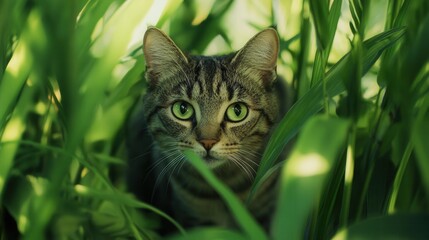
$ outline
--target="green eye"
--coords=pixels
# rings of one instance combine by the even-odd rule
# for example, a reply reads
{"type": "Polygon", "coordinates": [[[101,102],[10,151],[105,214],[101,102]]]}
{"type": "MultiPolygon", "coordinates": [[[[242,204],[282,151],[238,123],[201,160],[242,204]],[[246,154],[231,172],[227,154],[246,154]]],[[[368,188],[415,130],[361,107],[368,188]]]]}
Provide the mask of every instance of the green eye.
{"type": "Polygon", "coordinates": [[[226,119],[232,122],[238,122],[243,120],[247,117],[248,113],[248,107],[243,103],[233,103],[227,108],[226,113],[226,119]]]}
{"type": "Polygon", "coordinates": [[[194,113],[194,109],[190,103],[183,101],[178,101],[174,103],[171,108],[173,115],[177,118],[181,120],[186,120],[190,119],[193,115],[194,113]]]}

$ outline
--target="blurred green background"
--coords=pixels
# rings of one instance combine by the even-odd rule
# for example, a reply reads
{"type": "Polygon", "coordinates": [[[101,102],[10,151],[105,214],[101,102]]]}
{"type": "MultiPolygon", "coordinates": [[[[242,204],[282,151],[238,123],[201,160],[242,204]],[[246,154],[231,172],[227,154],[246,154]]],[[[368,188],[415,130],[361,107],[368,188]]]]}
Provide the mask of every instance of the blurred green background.
{"type": "Polygon", "coordinates": [[[162,238],[184,239],[429,239],[429,224],[429,63],[429,1],[393,0],[333,0],[329,1],[311,0],[159,0],[81,0],[69,1],[41,0],[0,0],[0,239],[160,239],[160,219],[166,219],[178,232],[162,238]],[[185,153],[191,162],[220,194],[235,217],[239,227],[233,230],[208,227],[195,230],[185,230],[173,219],[143,202],[138,201],[126,191],[124,174],[126,168],[125,125],[131,108],[145,90],[146,84],[143,76],[145,65],[141,49],[142,40],[146,26],[156,26],[164,30],[182,50],[195,54],[222,54],[238,50],[254,34],[267,27],[276,27],[282,41],[277,72],[287,81],[295,92],[294,105],[277,127],[267,146],[253,186],[254,191],[275,168],[282,168],[281,188],[270,232],[264,232],[228,188],[222,185],[192,153],[185,153]],[[297,141],[287,161],[276,161],[282,150],[296,135],[297,141]]]}

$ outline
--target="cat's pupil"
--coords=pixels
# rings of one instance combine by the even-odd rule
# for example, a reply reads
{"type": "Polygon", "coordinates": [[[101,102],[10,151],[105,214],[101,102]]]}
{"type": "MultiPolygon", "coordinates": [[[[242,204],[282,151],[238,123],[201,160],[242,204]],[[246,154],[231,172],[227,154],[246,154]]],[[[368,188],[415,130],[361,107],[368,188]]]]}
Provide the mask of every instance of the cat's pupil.
{"type": "Polygon", "coordinates": [[[183,115],[184,114],[186,113],[188,109],[186,104],[184,103],[183,102],[180,106],[180,111],[183,115]]]}
{"type": "Polygon", "coordinates": [[[240,116],[242,109],[241,111],[241,106],[238,104],[237,103],[234,107],[234,114],[235,112],[236,116],[240,116]]]}

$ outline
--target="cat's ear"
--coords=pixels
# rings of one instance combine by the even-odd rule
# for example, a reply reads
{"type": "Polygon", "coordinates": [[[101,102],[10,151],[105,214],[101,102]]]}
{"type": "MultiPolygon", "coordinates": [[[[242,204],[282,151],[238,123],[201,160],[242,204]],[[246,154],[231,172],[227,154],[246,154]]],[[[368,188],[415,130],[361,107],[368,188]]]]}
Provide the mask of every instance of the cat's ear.
{"type": "Polygon", "coordinates": [[[276,67],[279,50],[279,39],[276,30],[270,28],[260,32],[250,39],[242,49],[238,51],[233,58],[231,63],[235,65],[240,72],[245,75],[254,78],[255,75],[260,79],[262,79],[264,85],[269,86],[276,78],[276,67]]]}
{"type": "Polygon", "coordinates": [[[149,27],[146,32],[144,36],[143,43],[143,50],[146,63],[146,78],[150,85],[155,85],[159,82],[162,82],[162,80],[174,75],[179,71],[182,71],[183,65],[187,64],[188,60],[181,50],[177,47],[175,43],[165,33],[158,29],[154,27],[149,27]]]}

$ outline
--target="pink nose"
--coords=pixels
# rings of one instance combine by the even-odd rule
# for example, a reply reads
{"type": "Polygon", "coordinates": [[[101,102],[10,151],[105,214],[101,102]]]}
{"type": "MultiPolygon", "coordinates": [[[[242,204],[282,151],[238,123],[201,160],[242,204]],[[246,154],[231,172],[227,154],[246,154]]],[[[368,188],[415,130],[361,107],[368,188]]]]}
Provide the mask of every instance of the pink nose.
{"type": "Polygon", "coordinates": [[[204,148],[208,151],[219,141],[215,139],[203,139],[199,140],[199,141],[204,148]]]}

